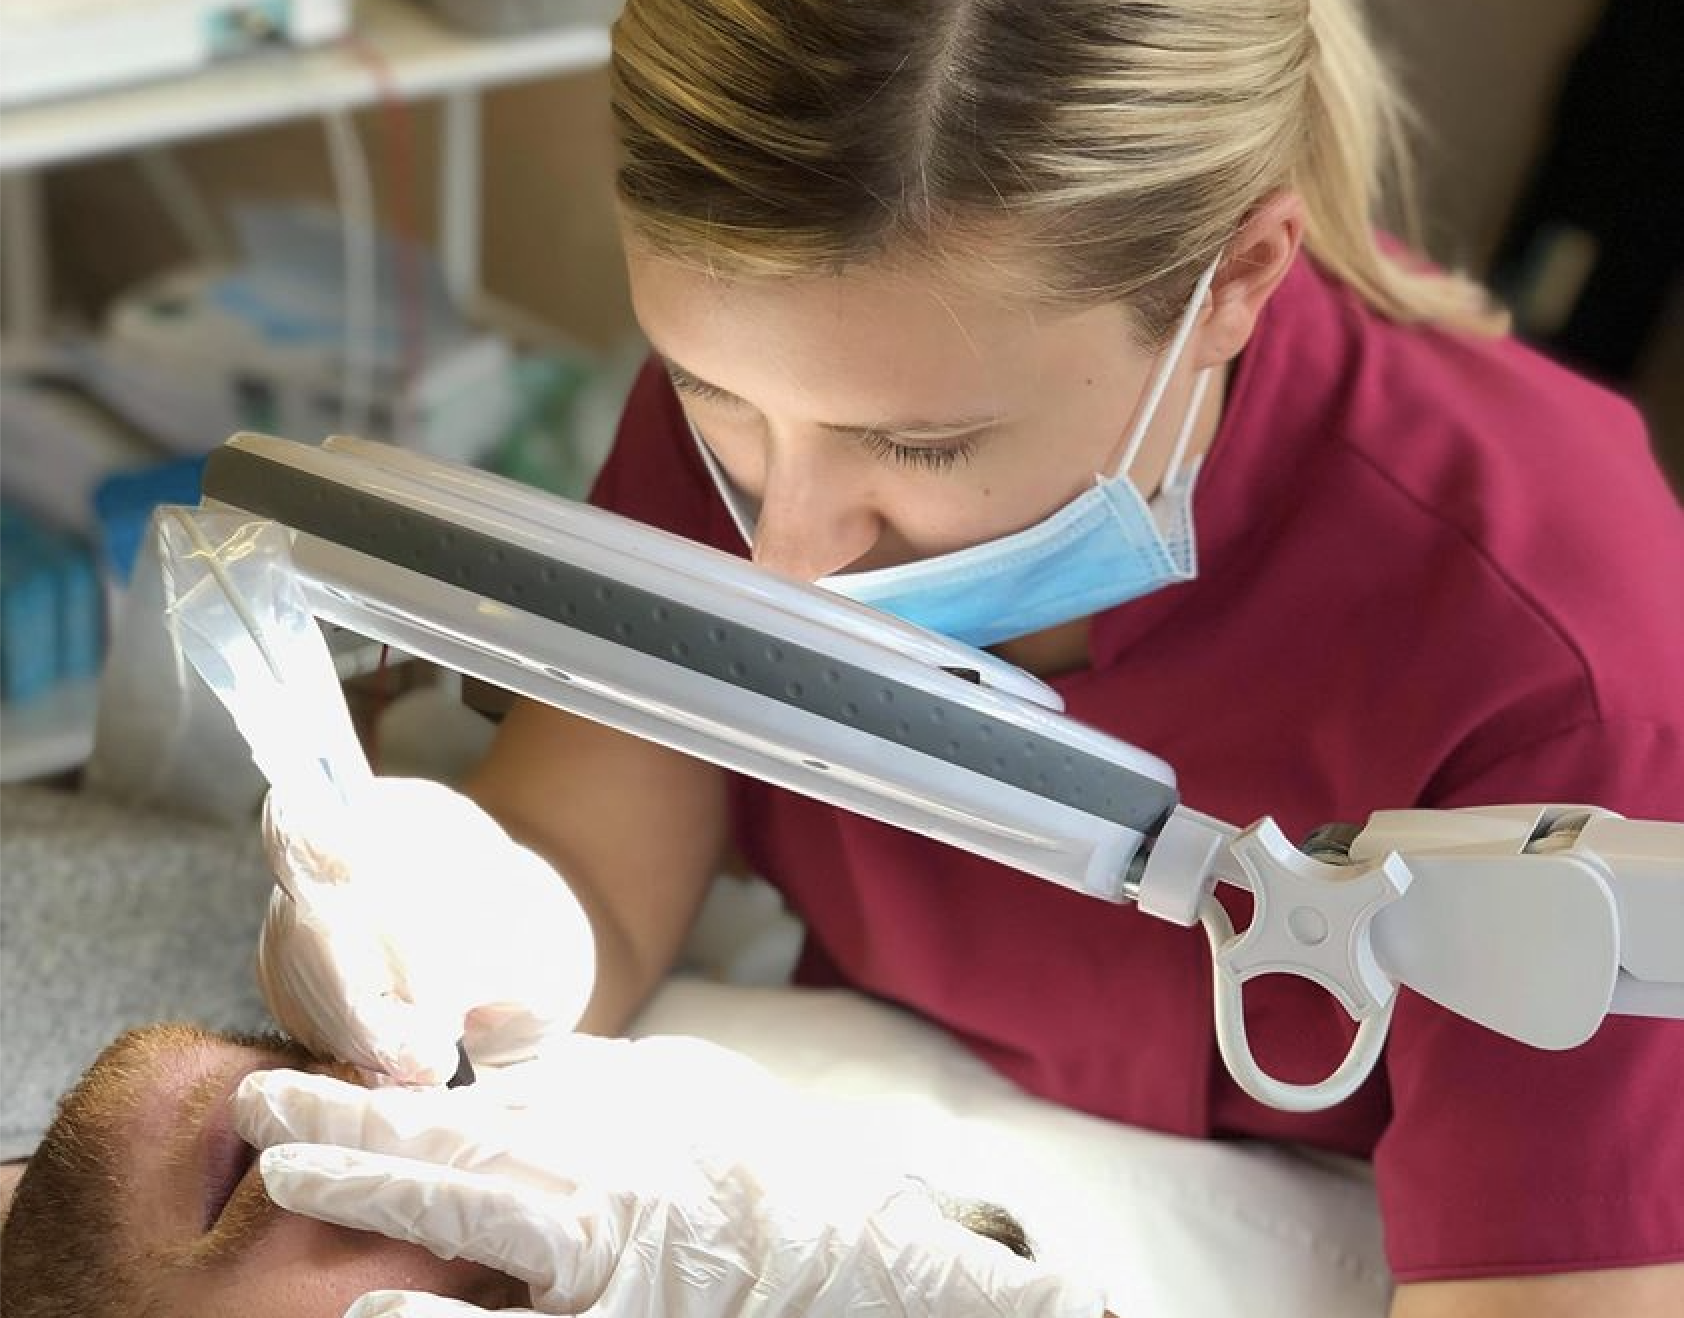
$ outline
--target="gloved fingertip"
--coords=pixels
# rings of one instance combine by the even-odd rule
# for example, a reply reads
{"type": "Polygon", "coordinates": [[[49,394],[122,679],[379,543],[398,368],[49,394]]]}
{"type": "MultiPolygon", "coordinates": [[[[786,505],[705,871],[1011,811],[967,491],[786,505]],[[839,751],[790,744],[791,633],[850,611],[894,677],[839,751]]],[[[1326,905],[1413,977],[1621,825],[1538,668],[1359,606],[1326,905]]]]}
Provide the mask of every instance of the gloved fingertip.
{"type": "Polygon", "coordinates": [[[343,1318],[399,1318],[414,1311],[408,1309],[404,1292],[382,1291],[367,1293],[354,1302],[346,1312],[343,1318]]]}
{"type": "Polygon", "coordinates": [[[294,1070],[277,1069],[255,1071],[241,1080],[232,1097],[232,1113],[235,1130],[243,1140],[260,1149],[298,1137],[296,1128],[300,1119],[300,1107],[307,1104],[312,1111],[321,1105],[315,1098],[319,1084],[340,1082],[294,1070]]]}
{"type": "Polygon", "coordinates": [[[266,1078],[271,1072],[257,1071],[244,1077],[235,1089],[231,1100],[236,1131],[250,1143],[255,1134],[259,1134],[271,1111],[270,1090],[266,1078]]]}
{"type": "Polygon", "coordinates": [[[334,1146],[297,1143],[273,1145],[259,1153],[259,1171],[266,1184],[303,1176],[331,1176],[355,1170],[358,1162],[352,1151],[334,1146]]]}
{"type": "Polygon", "coordinates": [[[382,1291],[366,1293],[346,1311],[345,1318],[465,1318],[469,1315],[484,1315],[487,1311],[468,1303],[426,1293],[395,1291],[382,1291]]]}

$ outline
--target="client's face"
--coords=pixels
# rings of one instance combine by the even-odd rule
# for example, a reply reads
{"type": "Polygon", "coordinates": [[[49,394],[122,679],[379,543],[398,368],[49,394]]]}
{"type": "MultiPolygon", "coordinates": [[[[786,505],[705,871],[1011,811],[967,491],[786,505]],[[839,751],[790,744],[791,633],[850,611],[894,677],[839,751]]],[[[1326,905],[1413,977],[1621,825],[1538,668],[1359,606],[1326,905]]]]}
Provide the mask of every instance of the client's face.
{"type": "Polygon", "coordinates": [[[179,1026],[158,1026],[126,1034],[105,1051],[68,1097],[19,1184],[1,1238],[0,1310],[10,1318],[94,1318],[156,1311],[184,1318],[339,1315],[364,1290],[391,1288],[431,1291],[493,1307],[516,1304],[525,1297],[510,1280],[472,1265],[442,1261],[423,1250],[283,1212],[265,1197],[252,1152],[233,1131],[229,1098],[244,1075],[277,1065],[325,1070],[281,1043],[253,1045],[179,1026]]]}

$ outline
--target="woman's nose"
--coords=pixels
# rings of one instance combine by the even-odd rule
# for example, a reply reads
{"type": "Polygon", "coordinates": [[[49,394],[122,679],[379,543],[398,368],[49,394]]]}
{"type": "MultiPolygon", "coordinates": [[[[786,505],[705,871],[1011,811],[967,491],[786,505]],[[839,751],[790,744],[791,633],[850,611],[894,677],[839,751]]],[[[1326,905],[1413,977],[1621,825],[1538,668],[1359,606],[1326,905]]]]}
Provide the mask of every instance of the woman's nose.
{"type": "Polygon", "coordinates": [[[842,570],[866,555],[880,537],[882,524],[859,474],[849,470],[848,462],[785,452],[774,457],[768,466],[751,555],[758,567],[807,583],[842,570]]]}

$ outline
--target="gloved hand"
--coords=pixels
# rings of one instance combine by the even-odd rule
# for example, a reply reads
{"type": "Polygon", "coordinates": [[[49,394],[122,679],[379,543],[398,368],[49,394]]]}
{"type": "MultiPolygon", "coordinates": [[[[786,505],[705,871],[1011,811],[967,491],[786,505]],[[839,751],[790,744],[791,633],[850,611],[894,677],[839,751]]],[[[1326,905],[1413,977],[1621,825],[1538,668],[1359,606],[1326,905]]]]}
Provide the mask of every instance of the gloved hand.
{"type": "Polygon", "coordinates": [[[263,834],[277,882],[260,937],[256,972],[267,1005],[281,1027],[312,1051],[409,1084],[440,1084],[455,1074],[459,1038],[476,1064],[504,1063],[533,1055],[547,1037],[572,1030],[589,999],[595,975],[595,944],[587,918],[570,889],[549,864],[515,841],[473,801],[449,788],[426,780],[370,779],[347,804],[285,803],[272,793],[265,804],[263,834]]]}
{"type": "MultiPolygon", "coordinates": [[[[617,1041],[576,1036],[555,1042],[540,1062],[484,1074],[472,1089],[365,1091],[330,1078],[283,1071],[257,1073],[242,1083],[235,1100],[236,1126],[262,1153],[260,1167],[268,1193],[281,1207],[481,1263],[528,1285],[533,1312],[619,1318],[657,1314],[678,1318],[839,1318],[851,1314],[1100,1318],[1103,1298],[946,1219],[930,1190],[882,1165],[870,1146],[738,1055],[692,1040],[617,1041]]],[[[381,1291],[362,1298],[346,1318],[477,1314],[479,1309],[425,1295],[381,1291]]]]}

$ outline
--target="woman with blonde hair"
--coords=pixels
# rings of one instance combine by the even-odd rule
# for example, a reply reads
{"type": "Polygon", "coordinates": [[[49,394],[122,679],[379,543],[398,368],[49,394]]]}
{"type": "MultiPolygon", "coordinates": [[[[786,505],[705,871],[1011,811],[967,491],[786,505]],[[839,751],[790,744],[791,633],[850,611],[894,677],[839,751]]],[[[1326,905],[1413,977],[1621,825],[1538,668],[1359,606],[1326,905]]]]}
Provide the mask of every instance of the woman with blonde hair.
{"type": "MultiPolygon", "coordinates": [[[[1431,266],[1381,226],[1410,202],[1401,156],[1404,112],[1349,0],[629,0],[614,33],[619,208],[636,312],[653,348],[593,497],[601,505],[860,599],[1004,656],[1053,684],[1074,716],[1174,764],[1188,804],[1230,821],[1273,814],[1290,833],[1389,807],[1588,801],[1634,816],[1679,819],[1684,799],[1684,527],[1632,407],[1523,348],[1476,284],[1431,266]]],[[[670,967],[707,884],[731,845],[782,891],[808,930],[800,981],[854,987],[935,1019],[1027,1090],[1089,1113],[1185,1135],[1286,1141],[1373,1160],[1400,1315],[1684,1312],[1684,1024],[1620,1019],[1568,1054],[1535,1052],[1403,993],[1384,1064],[1351,1102],[1319,1114],[1275,1112],[1243,1095],[1216,1062],[1203,938],[535,705],[518,706],[470,786],[474,799],[562,874],[594,926],[599,968],[585,1028],[616,1032],[670,967]]],[[[1299,979],[1259,982],[1250,1031],[1264,1066],[1287,1080],[1321,1078],[1344,1055],[1354,1026],[1333,1000],[1299,979]]]]}

